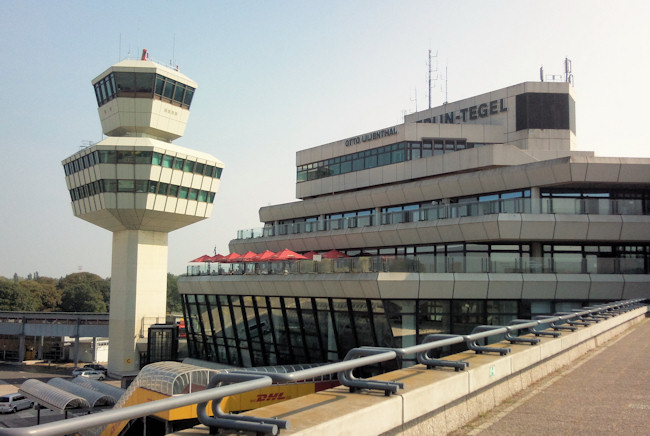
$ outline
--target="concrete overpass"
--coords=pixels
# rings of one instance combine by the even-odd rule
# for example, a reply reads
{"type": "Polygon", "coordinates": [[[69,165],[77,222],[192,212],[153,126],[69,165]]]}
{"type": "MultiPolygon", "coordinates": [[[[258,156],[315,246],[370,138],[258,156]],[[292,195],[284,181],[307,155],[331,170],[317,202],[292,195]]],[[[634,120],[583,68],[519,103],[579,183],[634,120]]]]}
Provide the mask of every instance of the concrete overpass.
{"type": "Polygon", "coordinates": [[[108,337],[108,331],[109,317],[108,313],[78,313],[56,312],[20,312],[0,311],[0,334],[19,339],[16,347],[4,347],[3,352],[10,351],[14,355],[17,351],[18,362],[25,361],[25,352],[26,348],[25,341],[26,337],[34,337],[38,338],[35,357],[42,359],[42,350],[45,337],[71,337],[75,339],[73,355],[78,356],[80,337],[108,337]]]}

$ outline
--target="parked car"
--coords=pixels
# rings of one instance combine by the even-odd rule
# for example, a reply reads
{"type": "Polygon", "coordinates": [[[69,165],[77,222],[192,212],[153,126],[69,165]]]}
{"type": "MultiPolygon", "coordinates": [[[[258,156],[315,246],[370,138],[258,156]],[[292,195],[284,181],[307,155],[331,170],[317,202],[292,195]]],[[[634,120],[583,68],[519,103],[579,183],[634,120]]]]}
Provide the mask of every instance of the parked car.
{"type": "Polygon", "coordinates": [[[106,377],[108,371],[107,368],[99,364],[87,364],[82,368],[87,369],[91,369],[103,372],[106,377]]]}
{"type": "Polygon", "coordinates": [[[74,368],[72,372],[72,376],[77,376],[81,375],[84,371],[87,371],[91,369],[85,368],[80,367],[78,368],[74,368]]]}
{"type": "Polygon", "coordinates": [[[16,412],[20,410],[31,408],[33,406],[33,402],[25,397],[21,394],[17,393],[14,393],[0,396],[0,413],[9,413],[16,412]]]}
{"type": "Polygon", "coordinates": [[[82,372],[79,376],[102,381],[106,378],[105,374],[101,371],[95,370],[90,370],[86,369],[86,370],[82,372]]]}

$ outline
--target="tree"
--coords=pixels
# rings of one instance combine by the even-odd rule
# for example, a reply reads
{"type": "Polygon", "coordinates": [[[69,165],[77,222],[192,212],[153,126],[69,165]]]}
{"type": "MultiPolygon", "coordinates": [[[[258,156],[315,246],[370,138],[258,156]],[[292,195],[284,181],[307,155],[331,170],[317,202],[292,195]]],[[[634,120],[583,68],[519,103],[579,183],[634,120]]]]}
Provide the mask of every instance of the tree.
{"type": "Polygon", "coordinates": [[[178,285],[177,283],[178,277],[168,272],[167,277],[167,303],[166,307],[168,313],[181,313],[182,311],[181,299],[180,295],[178,291],[178,285]]]}
{"type": "Polygon", "coordinates": [[[51,312],[59,310],[59,308],[61,301],[62,290],[56,288],[54,279],[40,279],[38,280],[24,280],[19,282],[18,286],[30,292],[32,296],[36,298],[40,303],[36,310],[44,312],[51,312]]]}
{"type": "Polygon", "coordinates": [[[0,283],[0,310],[15,311],[36,311],[40,305],[40,301],[27,289],[7,280],[2,280],[0,283]]]}
{"type": "Polygon", "coordinates": [[[60,279],[57,286],[60,289],[64,292],[69,289],[77,285],[86,285],[97,291],[101,296],[105,306],[109,308],[110,294],[110,279],[104,279],[99,276],[98,275],[86,272],[82,272],[80,273],[74,273],[60,279]]]}
{"type": "Polygon", "coordinates": [[[107,306],[100,291],[94,288],[87,283],[79,283],[66,287],[62,294],[60,307],[63,311],[70,312],[107,312],[107,306]]]}

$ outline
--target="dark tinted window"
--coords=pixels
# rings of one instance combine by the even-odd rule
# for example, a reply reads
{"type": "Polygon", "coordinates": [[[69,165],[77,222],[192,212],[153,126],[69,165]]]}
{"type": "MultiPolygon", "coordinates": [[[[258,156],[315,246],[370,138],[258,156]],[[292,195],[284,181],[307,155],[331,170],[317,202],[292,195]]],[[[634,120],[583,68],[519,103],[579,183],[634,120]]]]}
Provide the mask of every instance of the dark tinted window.
{"type": "Polygon", "coordinates": [[[575,134],[575,121],[574,104],[573,100],[568,94],[532,93],[517,94],[516,101],[516,130],[533,129],[571,129],[575,134]]]}

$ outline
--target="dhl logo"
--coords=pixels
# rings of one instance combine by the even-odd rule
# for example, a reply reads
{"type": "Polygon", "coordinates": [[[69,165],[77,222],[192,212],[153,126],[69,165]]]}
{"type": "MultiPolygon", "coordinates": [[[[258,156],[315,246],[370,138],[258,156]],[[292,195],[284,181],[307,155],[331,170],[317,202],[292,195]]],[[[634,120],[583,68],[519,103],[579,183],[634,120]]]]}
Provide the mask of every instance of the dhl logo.
{"type": "Polygon", "coordinates": [[[290,397],[286,397],[284,396],[284,392],[279,392],[281,393],[275,393],[263,394],[265,393],[258,394],[254,402],[273,401],[286,400],[290,399],[290,397]]]}

